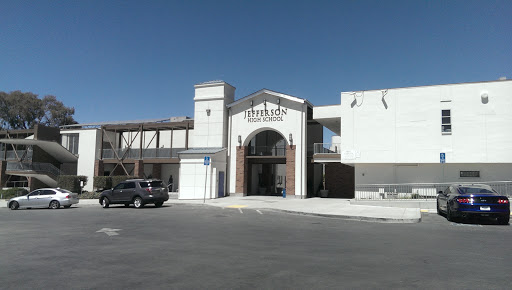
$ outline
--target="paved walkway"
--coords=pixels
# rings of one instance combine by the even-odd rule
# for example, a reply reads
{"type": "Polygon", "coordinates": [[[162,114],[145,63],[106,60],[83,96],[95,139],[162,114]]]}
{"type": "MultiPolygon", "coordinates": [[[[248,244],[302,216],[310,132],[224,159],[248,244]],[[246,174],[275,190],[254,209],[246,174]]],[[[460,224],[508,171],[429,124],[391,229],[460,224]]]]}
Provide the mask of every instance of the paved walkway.
{"type": "MultiPolygon", "coordinates": [[[[358,220],[363,221],[390,223],[416,223],[421,221],[421,217],[420,208],[403,208],[368,205],[351,205],[350,200],[346,199],[315,198],[303,199],[286,198],[270,196],[250,196],[248,197],[228,197],[210,200],[206,200],[205,205],[226,208],[242,208],[272,210],[299,214],[358,220]]],[[[188,204],[203,205],[203,200],[183,200],[171,199],[165,204],[188,204]]],[[[98,200],[94,199],[90,200],[82,199],[78,206],[100,206],[98,200]]],[[[0,207],[6,207],[6,201],[2,200],[0,203],[0,207]]]]}

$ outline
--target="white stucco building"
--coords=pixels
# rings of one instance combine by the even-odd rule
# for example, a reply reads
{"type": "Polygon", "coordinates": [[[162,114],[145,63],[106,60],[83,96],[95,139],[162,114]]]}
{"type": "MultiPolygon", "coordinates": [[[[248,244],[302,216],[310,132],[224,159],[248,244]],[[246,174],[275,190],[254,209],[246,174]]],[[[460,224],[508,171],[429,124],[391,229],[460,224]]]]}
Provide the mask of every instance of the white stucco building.
{"type": "Polygon", "coordinates": [[[443,183],[512,181],[512,114],[512,80],[495,81],[373,90],[341,93],[340,103],[326,106],[315,106],[305,99],[265,89],[241,98],[235,98],[236,88],[223,81],[212,81],[195,85],[194,116],[156,119],[82,124],[67,126],[57,132],[40,129],[20,135],[23,141],[12,141],[13,132],[4,132],[2,170],[2,186],[23,180],[9,176],[25,176],[52,183],[54,176],[42,176],[43,172],[23,172],[20,168],[8,163],[28,161],[14,158],[9,146],[21,146],[34,161],[50,163],[64,174],[87,175],[90,181],[85,189],[94,191],[92,179],[96,176],[125,175],[148,178],[158,178],[172,184],[171,189],[179,199],[209,199],[232,195],[282,195],[284,190],[287,197],[303,198],[318,196],[324,180],[329,197],[356,198],[361,186],[376,185],[377,195],[381,196],[382,184],[439,184],[443,183]],[[331,144],[323,144],[323,130],[324,126],[334,133],[331,144]],[[35,146],[33,152],[25,146],[35,146]]]}

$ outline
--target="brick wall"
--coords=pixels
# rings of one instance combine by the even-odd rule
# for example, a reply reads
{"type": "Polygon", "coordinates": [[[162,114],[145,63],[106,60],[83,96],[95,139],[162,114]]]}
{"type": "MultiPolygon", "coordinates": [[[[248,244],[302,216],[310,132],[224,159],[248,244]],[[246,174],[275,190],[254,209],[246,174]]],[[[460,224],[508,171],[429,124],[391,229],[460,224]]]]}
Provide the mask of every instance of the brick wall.
{"type": "Polygon", "coordinates": [[[248,184],[249,164],[246,158],[248,151],[248,146],[238,146],[236,150],[236,178],[235,193],[244,193],[244,197],[248,193],[247,188],[248,184]]]}
{"type": "Polygon", "coordinates": [[[295,161],[296,145],[289,145],[291,146],[286,146],[286,194],[289,195],[295,195],[295,161]]]}
{"type": "Polygon", "coordinates": [[[340,198],[354,198],[355,183],[354,168],[348,165],[343,164],[339,163],[325,163],[325,174],[326,188],[329,192],[327,197],[340,198]]]}
{"type": "Polygon", "coordinates": [[[144,178],[144,165],[143,160],[135,160],[134,175],[134,177],[143,178],[144,178]]]}
{"type": "Polygon", "coordinates": [[[94,175],[95,176],[104,176],[104,164],[103,160],[95,160],[94,175]]]}

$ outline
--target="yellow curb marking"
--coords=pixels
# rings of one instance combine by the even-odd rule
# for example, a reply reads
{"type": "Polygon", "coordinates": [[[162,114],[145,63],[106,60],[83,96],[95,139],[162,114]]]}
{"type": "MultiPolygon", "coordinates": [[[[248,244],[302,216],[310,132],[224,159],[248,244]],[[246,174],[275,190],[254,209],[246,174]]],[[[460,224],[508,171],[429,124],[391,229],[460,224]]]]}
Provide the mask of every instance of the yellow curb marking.
{"type": "Polygon", "coordinates": [[[243,208],[248,206],[246,205],[230,205],[232,206],[227,206],[227,208],[243,208]]]}
{"type": "Polygon", "coordinates": [[[421,209],[420,212],[428,213],[430,211],[427,209],[421,209]]]}

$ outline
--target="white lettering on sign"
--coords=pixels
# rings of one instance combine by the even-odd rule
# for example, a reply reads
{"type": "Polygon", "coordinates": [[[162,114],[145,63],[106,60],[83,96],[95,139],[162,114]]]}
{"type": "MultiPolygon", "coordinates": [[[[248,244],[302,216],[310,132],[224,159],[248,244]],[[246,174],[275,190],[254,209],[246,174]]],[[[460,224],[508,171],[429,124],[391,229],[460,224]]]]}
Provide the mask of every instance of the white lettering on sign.
{"type": "Polygon", "coordinates": [[[280,108],[276,109],[272,109],[268,110],[269,109],[257,110],[253,109],[249,110],[246,110],[244,115],[244,119],[247,119],[249,123],[262,122],[273,122],[284,121],[283,117],[288,114],[287,113],[287,108],[280,108]]]}

